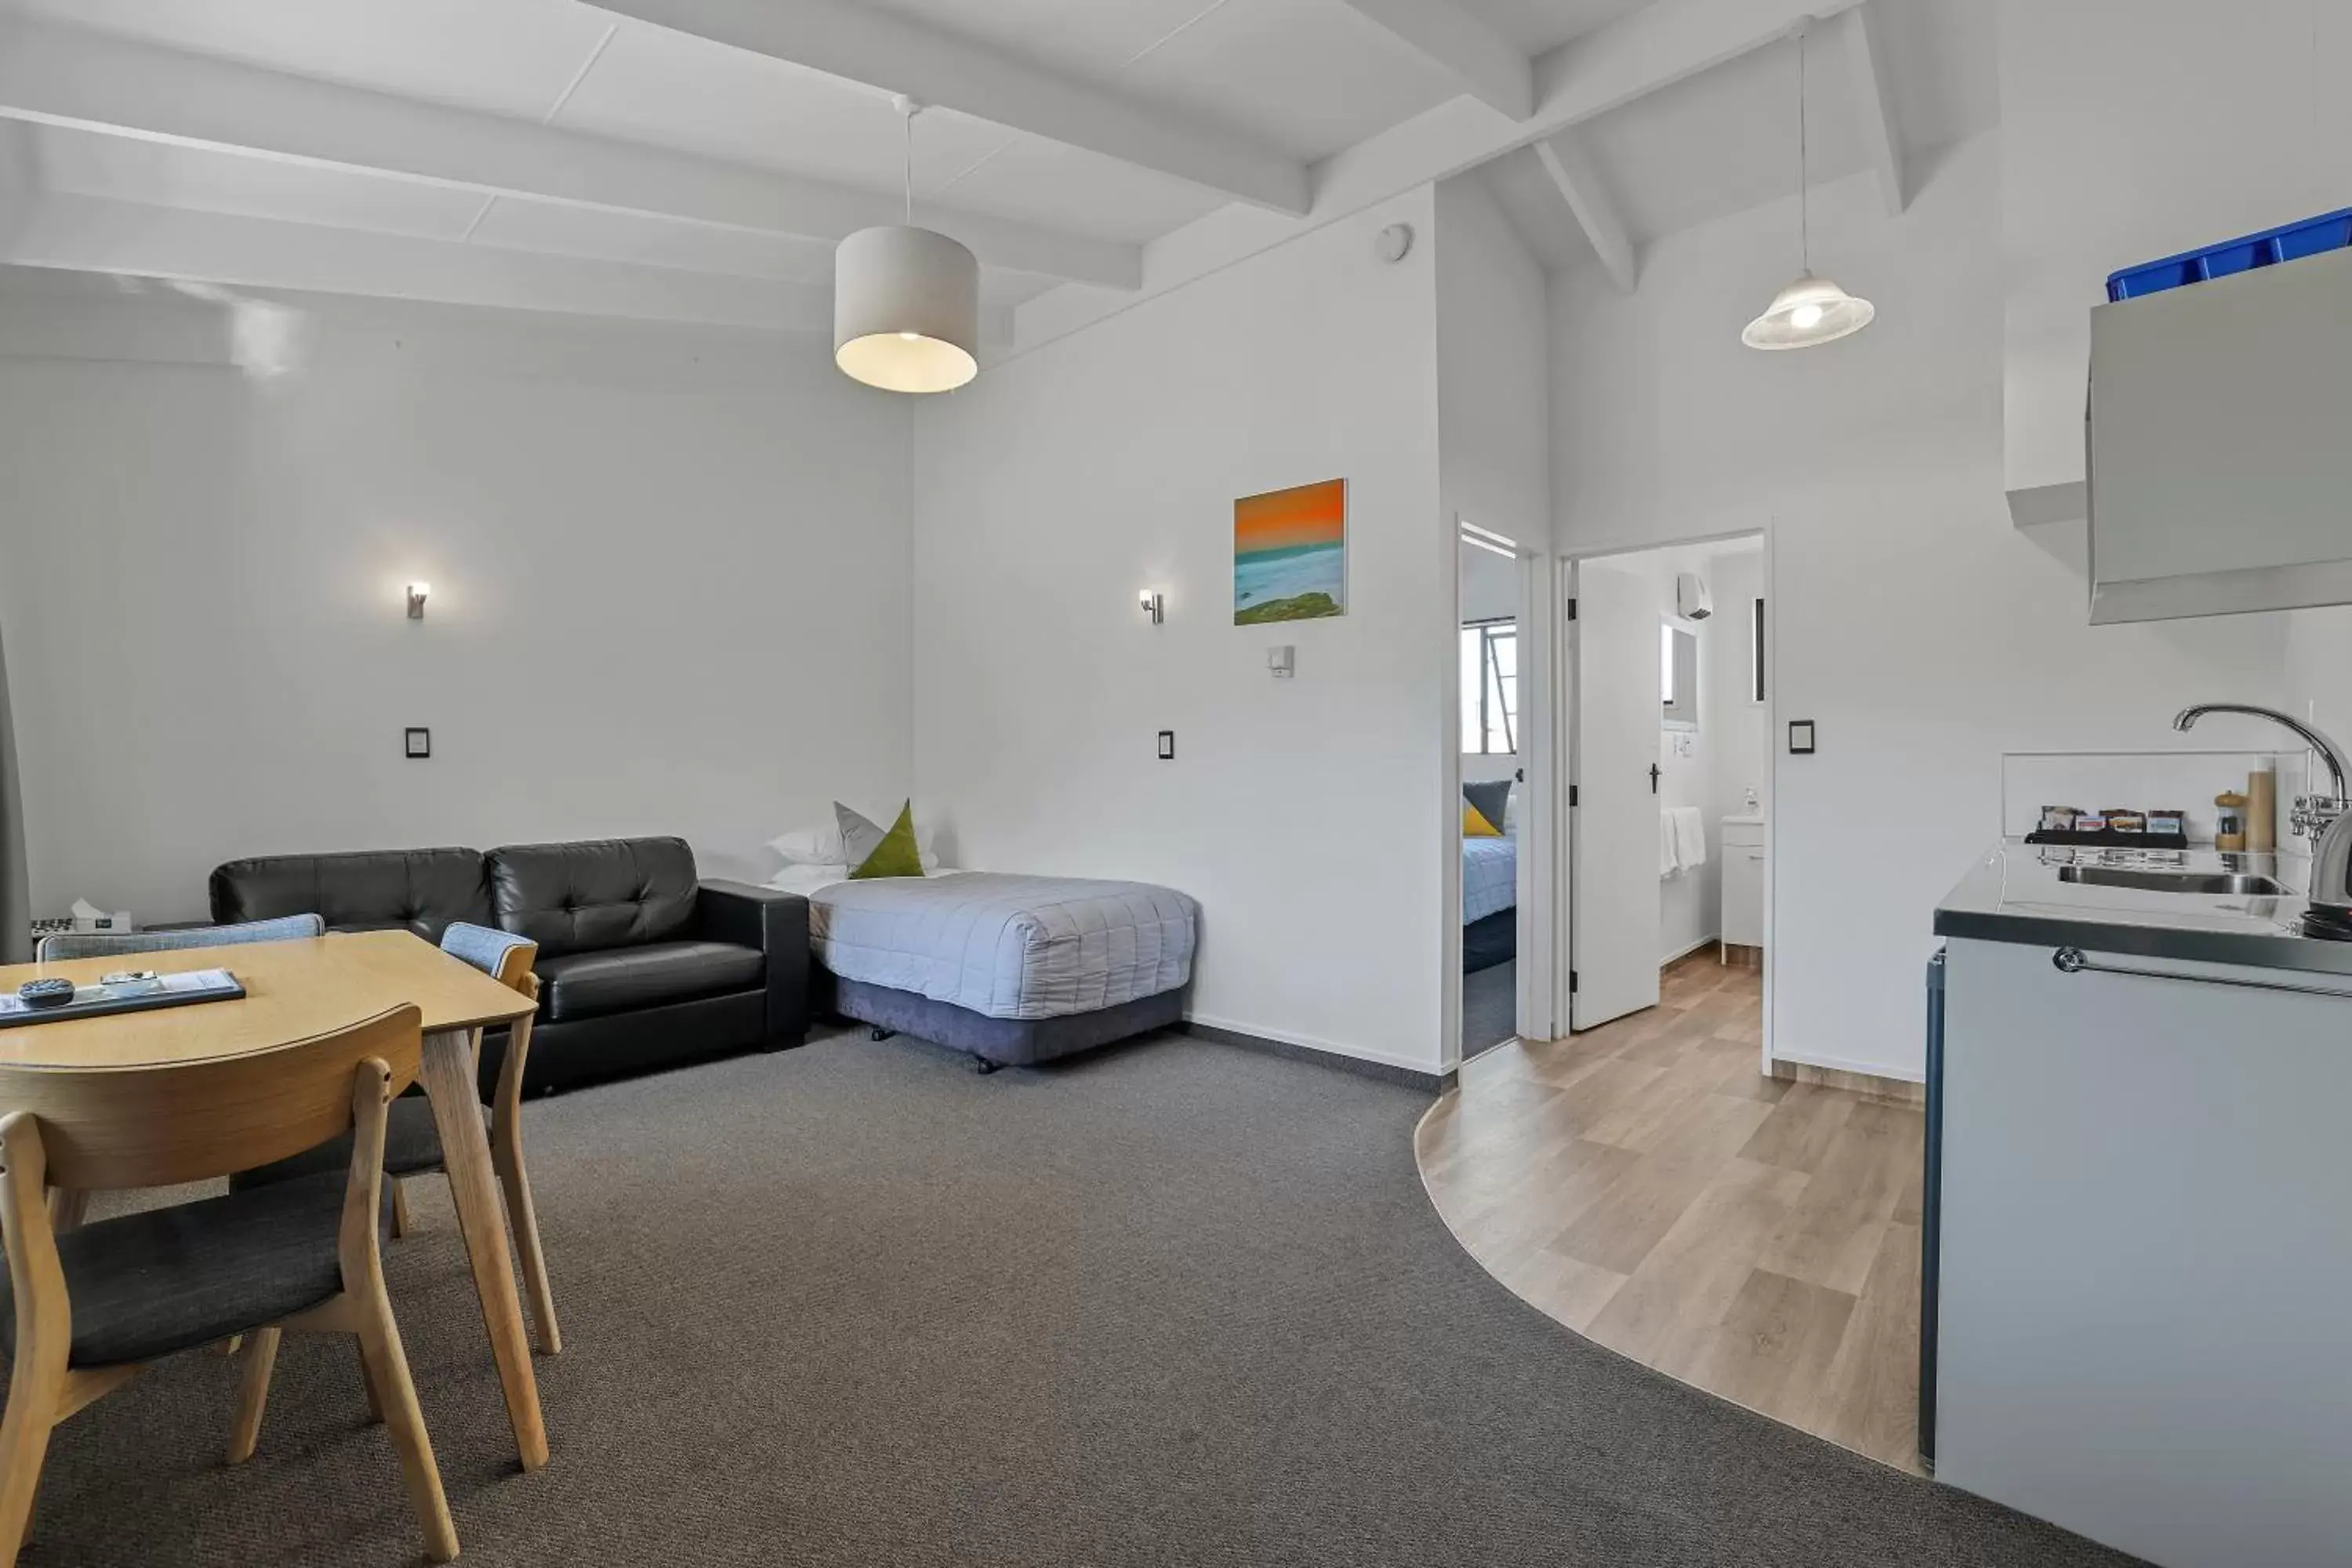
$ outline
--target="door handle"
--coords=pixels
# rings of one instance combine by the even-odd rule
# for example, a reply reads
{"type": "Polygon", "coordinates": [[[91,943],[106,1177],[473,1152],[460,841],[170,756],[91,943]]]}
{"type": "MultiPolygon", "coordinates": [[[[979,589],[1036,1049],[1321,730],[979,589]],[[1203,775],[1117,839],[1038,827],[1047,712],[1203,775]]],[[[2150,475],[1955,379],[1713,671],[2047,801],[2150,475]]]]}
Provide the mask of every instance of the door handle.
{"type": "Polygon", "coordinates": [[[1658,792],[1661,773],[1661,768],[1657,763],[1652,763],[1648,770],[1652,793],[1655,795],[1658,792]]]}

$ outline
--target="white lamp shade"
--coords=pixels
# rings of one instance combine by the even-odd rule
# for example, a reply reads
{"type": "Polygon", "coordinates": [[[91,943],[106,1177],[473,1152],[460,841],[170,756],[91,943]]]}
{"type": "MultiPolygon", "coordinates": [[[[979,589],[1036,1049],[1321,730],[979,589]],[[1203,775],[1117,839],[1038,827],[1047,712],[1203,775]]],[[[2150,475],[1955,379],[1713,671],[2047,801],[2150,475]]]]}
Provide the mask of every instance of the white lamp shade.
{"type": "Polygon", "coordinates": [[[836,364],[852,378],[884,390],[919,394],[953,390],[976,376],[980,311],[978,262],[968,247],[942,235],[918,227],[889,225],[858,231],[842,241],[836,250],[835,336],[836,364]]]}
{"type": "Polygon", "coordinates": [[[1851,295],[1833,281],[1806,273],[1779,292],[1769,308],[1744,329],[1741,339],[1748,347],[1770,351],[1796,349],[1823,344],[1858,332],[1874,318],[1874,306],[1866,300],[1851,295]]]}

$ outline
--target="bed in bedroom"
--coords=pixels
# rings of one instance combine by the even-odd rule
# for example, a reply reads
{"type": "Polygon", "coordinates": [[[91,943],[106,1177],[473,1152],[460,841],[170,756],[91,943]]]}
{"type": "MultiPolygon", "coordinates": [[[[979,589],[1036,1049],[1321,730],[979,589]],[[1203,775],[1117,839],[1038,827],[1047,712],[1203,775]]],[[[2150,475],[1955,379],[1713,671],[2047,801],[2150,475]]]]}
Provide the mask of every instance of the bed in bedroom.
{"type": "Polygon", "coordinates": [[[971,1055],[982,1068],[1037,1064],[1182,1021],[1196,942],[1197,904],[1172,889],[1139,882],[930,869],[926,874],[849,879],[845,868],[790,864],[771,884],[809,897],[815,1005],[887,1034],[903,1034],[971,1055]]]}
{"type": "Polygon", "coordinates": [[[1494,784],[1465,784],[1463,794],[1465,809],[1462,841],[1463,973],[1473,973],[1512,961],[1516,954],[1517,856],[1515,816],[1509,799],[1511,783],[1504,781],[1494,784]]]}

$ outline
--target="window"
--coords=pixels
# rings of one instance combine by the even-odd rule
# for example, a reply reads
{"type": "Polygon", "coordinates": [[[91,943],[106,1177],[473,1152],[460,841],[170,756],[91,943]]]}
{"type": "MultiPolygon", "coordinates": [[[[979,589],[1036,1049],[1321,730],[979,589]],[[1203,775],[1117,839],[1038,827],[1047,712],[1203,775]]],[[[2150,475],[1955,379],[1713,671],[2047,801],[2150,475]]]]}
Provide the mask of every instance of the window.
{"type": "Polygon", "coordinates": [[[1462,750],[1466,754],[1512,754],[1516,752],[1517,688],[1516,622],[1501,621],[1464,626],[1461,631],[1462,750]]]}
{"type": "Polygon", "coordinates": [[[1751,666],[1749,686],[1751,701],[1761,704],[1767,700],[1766,658],[1766,600],[1760,596],[1752,600],[1749,647],[1751,666]]]}

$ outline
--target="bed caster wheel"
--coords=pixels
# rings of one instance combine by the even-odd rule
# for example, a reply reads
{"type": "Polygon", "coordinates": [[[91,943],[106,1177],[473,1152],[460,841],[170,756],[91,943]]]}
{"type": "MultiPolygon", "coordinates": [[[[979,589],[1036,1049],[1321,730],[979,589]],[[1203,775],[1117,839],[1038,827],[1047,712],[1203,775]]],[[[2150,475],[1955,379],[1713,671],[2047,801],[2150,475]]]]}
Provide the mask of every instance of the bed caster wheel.
{"type": "Polygon", "coordinates": [[[894,1037],[898,1031],[877,1026],[870,1028],[869,1037],[872,1041],[878,1042],[885,1041],[894,1037]]]}
{"type": "Polygon", "coordinates": [[[1003,1064],[983,1058],[975,1057],[974,1060],[976,1073],[981,1076],[988,1076],[999,1071],[1003,1064]]]}

